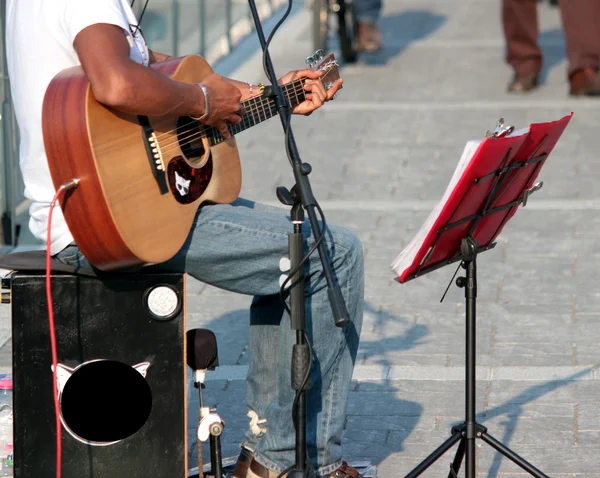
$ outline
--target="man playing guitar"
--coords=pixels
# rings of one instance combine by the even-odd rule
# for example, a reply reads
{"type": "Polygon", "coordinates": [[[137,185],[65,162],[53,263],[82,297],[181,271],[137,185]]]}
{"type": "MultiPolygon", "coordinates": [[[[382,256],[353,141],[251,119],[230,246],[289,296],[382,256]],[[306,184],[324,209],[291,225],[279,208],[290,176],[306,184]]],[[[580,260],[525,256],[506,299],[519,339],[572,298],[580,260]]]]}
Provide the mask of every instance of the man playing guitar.
{"type": "MultiPolygon", "coordinates": [[[[27,198],[31,200],[30,229],[39,240],[46,239],[50,204],[56,190],[50,174],[42,130],[42,107],[45,93],[52,79],[64,69],[81,65],[97,101],[112,110],[126,114],[153,116],[189,116],[215,128],[228,139],[231,125],[241,124],[245,113],[241,101],[259,93],[258,86],[210,74],[198,86],[174,80],[147,66],[169,58],[147,48],[128,0],[7,0],[7,54],[13,101],[21,135],[20,160],[27,198]]],[[[191,231],[181,250],[170,260],[158,266],[187,273],[199,280],[230,291],[254,296],[250,312],[250,338],[251,362],[247,381],[246,400],[248,409],[257,416],[261,425],[251,427],[242,445],[244,455],[251,459],[235,473],[239,477],[274,477],[294,463],[295,434],[291,418],[294,395],[290,385],[290,346],[295,338],[279,300],[280,258],[287,256],[290,223],[287,210],[239,199],[232,203],[202,206],[197,211],[191,231]]],[[[308,424],[308,446],[311,463],[318,477],[357,477],[358,473],[342,460],[341,439],[349,390],[362,322],[363,304],[363,268],[362,247],[356,235],[342,228],[330,227],[325,235],[334,270],[344,295],[352,322],[343,329],[336,328],[332,317],[319,257],[314,253],[307,265],[307,312],[311,318],[308,332],[318,363],[312,370],[312,388],[307,392],[308,424]]],[[[340,79],[326,91],[320,79],[321,73],[310,70],[290,71],[279,81],[284,84],[304,76],[305,100],[293,107],[293,113],[308,115],[333,97],[342,85],[340,79]]],[[[94,267],[79,250],[61,211],[57,207],[51,227],[51,254],[60,261],[83,269],[94,267]]],[[[307,248],[315,241],[311,230],[307,248]]]]}

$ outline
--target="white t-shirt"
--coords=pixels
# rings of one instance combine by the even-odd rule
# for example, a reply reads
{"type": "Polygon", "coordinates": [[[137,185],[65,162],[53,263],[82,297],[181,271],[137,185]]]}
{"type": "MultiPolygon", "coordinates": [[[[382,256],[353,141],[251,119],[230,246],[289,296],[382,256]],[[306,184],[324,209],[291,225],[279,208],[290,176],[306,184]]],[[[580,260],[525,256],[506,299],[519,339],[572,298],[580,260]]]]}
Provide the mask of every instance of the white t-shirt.
{"type": "MultiPolygon", "coordinates": [[[[20,133],[20,164],[25,186],[25,196],[32,201],[29,226],[34,236],[45,242],[50,205],[55,193],[45,153],[42,130],[42,109],[44,94],[52,78],[61,70],[81,64],[72,44],[77,34],[90,25],[101,23],[113,24],[121,27],[131,46],[131,60],[148,66],[149,52],[139,29],[135,28],[137,21],[128,0],[7,0],[7,10],[6,43],[9,75],[14,106],[20,133]]],[[[73,241],[61,210],[57,206],[52,217],[51,253],[56,254],[73,241]]]]}

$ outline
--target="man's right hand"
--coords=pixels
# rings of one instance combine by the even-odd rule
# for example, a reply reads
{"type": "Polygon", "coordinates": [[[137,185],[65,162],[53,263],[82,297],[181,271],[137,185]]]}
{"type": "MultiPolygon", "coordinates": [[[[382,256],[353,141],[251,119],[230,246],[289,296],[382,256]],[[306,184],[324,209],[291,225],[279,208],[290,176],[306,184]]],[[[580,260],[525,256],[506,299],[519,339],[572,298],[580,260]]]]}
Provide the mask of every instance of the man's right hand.
{"type": "Polygon", "coordinates": [[[206,77],[201,83],[208,89],[209,116],[201,122],[216,127],[225,138],[231,137],[227,124],[240,124],[245,111],[240,102],[241,96],[241,91],[219,75],[214,73],[206,77]]]}

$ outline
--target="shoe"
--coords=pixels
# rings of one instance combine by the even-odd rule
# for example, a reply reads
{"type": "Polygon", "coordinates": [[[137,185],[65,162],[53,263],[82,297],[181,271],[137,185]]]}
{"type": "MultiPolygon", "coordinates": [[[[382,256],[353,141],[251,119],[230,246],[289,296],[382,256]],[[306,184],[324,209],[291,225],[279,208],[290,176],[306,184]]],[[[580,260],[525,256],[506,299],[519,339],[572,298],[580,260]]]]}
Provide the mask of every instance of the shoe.
{"type": "Polygon", "coordinates": [[[520,74],[515,73],[513,80],[509,83],[508,88],[508,93],[515,93],[526,92],[530,91],[534,89],[538,86],[538,74],[518,75],[520,74]]]}
{"type": "Polygon", "coordinates": [[[358,37],[357,44],[357,51],[370,52],[377,52],[382,46],[382,38],[377,25],[373,23],[364,23],[358,23],[357,36],[358,37]]]}
{"type": "MultiPolygon", "coordinates": [[[[256,461],[252,459],[246,478],[277,478],[280,474],[268,469],[256,461]]],[[[328,478],[361,478],[357,470],[347,464],[347,462],[343,461],[341,466],[336,470],[330,474],[328,478]]],[[[288,475],[284,475],[285,478],[288,475]]]]}
{"type": "Polygon", "coordinates": [[[354,468],[348,465],[347,462],[343,461],[341,466],[334,472],[330,474],[330,478],[360,478],[358,471],[354,468]]]}
{"type": "Polygon", "coordinates": [[[580,70],[571,75],[570,80],[570,95],[575,96],[596,96],[600,95],[600,76],[596,70],[592,68],[586,68],[581,70],[580,70]]]}
{"type": "Polygon", "coordinates": [[[240,453],[235,466],[234,471],[233,478],[245,478],[248,476],[247,473],[251,463],[253,460],[253,452],[249,449],[242,446],[240,453]]]}

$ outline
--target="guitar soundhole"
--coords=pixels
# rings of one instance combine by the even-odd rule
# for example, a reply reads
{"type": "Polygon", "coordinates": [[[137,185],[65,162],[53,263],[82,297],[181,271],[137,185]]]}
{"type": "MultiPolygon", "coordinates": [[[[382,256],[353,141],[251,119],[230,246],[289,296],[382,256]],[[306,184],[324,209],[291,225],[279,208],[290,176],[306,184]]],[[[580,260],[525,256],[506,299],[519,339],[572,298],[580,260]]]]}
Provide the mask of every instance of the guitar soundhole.
{"type": "Polygon", "coordinates": [[[176,156],[169,163],[167,169],[168,180],[171,192],[177,201],[182,204],[189,204],[197,200],[206,190],[210,182],[213,171],[213,165],[212,158],[208,158],[208,160],[204,166],[200,168],[191,167],[183,156],[176,156]]]}
{"type": "Polygon", "coordinates": [[[204,145],[199,122],[187,116],[183,117],[179,117],[177,123],[177,136],[180,148],[188,161],[193,165],[203,163],[206,150],[204,145]]]}

